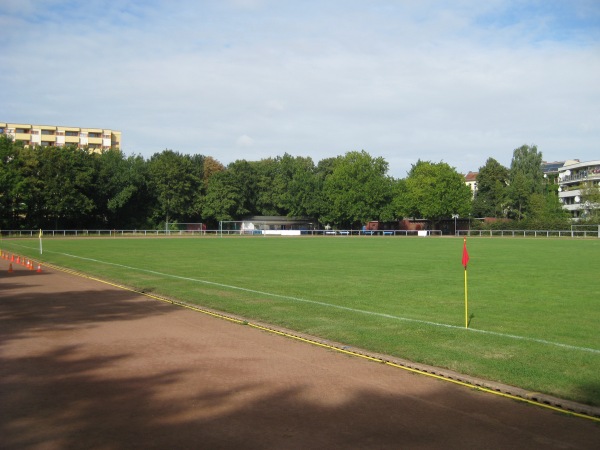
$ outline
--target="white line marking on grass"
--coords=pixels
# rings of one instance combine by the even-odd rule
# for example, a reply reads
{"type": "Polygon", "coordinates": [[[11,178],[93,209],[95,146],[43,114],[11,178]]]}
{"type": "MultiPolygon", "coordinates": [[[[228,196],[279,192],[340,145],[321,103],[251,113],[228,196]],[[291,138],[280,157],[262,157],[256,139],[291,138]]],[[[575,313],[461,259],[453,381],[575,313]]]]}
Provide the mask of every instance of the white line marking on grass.
{"type": "Polygon", "coordinates": [[[156,275],[164,277],[177,279],[221,287],[245,292],[301,302],[363,314],[396,320],[434,326],[473,332],[507,338],[539,343],[568,349],[600,354],[600,350],[591,348],[581,347],[540,339],[484,330],[428,321],[408,318],[382,313],[359,309],[312,300],[261,291],[235,286],[199,279],[169,274],[152,270],[128,266],[116,263],[108,262],[80,256],[57,252],[51,252],[74,258],[123,268],[156,275]]]}

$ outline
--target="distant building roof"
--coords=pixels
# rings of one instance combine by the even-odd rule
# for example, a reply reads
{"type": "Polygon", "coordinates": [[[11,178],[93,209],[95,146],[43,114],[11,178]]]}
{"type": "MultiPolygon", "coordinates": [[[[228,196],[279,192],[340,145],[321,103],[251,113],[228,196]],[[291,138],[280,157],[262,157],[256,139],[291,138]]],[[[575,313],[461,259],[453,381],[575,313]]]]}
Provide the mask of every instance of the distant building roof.
{"type": "Polygon", "coordinates": [[[548,173],[558,173],[559,169],[565,164],[565,161],[546,162],[544,161],[541,166],[543,173],[547,174],[548,173]]]}
{"type": "Polygon", "coordinates": [[[478,172],[474,172],[470,171],[465,175],[465,181],[468,182],[474,182],[477,180],[478,172]]]}

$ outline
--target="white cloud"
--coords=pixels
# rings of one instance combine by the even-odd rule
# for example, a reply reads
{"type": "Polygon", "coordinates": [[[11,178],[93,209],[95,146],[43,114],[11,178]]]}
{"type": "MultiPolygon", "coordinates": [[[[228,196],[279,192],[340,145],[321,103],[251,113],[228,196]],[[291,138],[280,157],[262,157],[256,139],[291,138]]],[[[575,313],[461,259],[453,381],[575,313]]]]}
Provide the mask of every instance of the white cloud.
{"type": "Polygon", "coordinates": [[[250,147],[254,145],[254,140],[249,136],[244,134],[244,135],[239,136],[236,141],[236,145],[239,147],[250,147]]]}
{"type": "MultiPolygon", "coordinates": [[[[600,66],[599,35],[577,11],[561,13],[571,21],[563,23],[552,8],[531,2],[488,1],[432,2],[339,1],[273,2],[246,0],[227,2],[84,2],[80,8],[70,2],[36,3],[38,15],[19,13],[13,2],[0,5],[1,36],[0,120],[117,128],[123,132],[124,152],[150,155],[165,148],[209,154],[225,163],[241,158],[263,158],[287,153],[320,159],[362,149],[388,160],[392,176],[403,176],[417,159],[448,162],[462,171],[475,170],[491,156],[508,165],[514,149],[525,143],[536,143],[547,159],[598,159],[600,131],[600,66]]],[[[593,9],[597,22],[599,8],[587,1],[582,6],[593,9]]]]}

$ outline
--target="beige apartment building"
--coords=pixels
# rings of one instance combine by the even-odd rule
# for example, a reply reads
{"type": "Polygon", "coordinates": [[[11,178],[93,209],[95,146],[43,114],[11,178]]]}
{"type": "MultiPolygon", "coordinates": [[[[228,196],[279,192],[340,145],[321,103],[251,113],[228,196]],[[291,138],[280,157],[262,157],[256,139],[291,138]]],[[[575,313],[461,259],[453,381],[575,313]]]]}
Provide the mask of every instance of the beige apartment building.
{"type": "Polygon", "coordinates": [[[0,134],[5,134],[12,137],[16,141],[22,141],[25,145],[40,146],[51,146],[60,147],[68,145],[74,145],[80,148],[86,147],[96,152],[121,148],[121,132],[109,129],[95,128],[86,128],[46,125],[7,123],[0,122],[0,134]]]}

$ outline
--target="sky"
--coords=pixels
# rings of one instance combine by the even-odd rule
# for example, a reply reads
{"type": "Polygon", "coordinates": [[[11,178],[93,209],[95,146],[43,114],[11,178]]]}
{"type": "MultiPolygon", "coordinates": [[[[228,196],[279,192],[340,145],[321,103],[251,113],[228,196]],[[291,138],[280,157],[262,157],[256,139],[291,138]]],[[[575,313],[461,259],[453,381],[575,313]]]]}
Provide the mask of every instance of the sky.
{"type": "Polygon", "coordinates": [[[240,159],[251,161],[288,154],[320,160],[362,150],[388,161],[390,176],[403,179],[416,161],[446,162],[462,173],[478,170],[490,157],[509,167],[514,148],[536,144],[545,161],[600,160],[600,0],[417,0],[0,0],[0,121],[112,129],[122,131],[122,152],[149,157],[168,148],[180,153],[209,155],[226,165],[240,159]]]}

